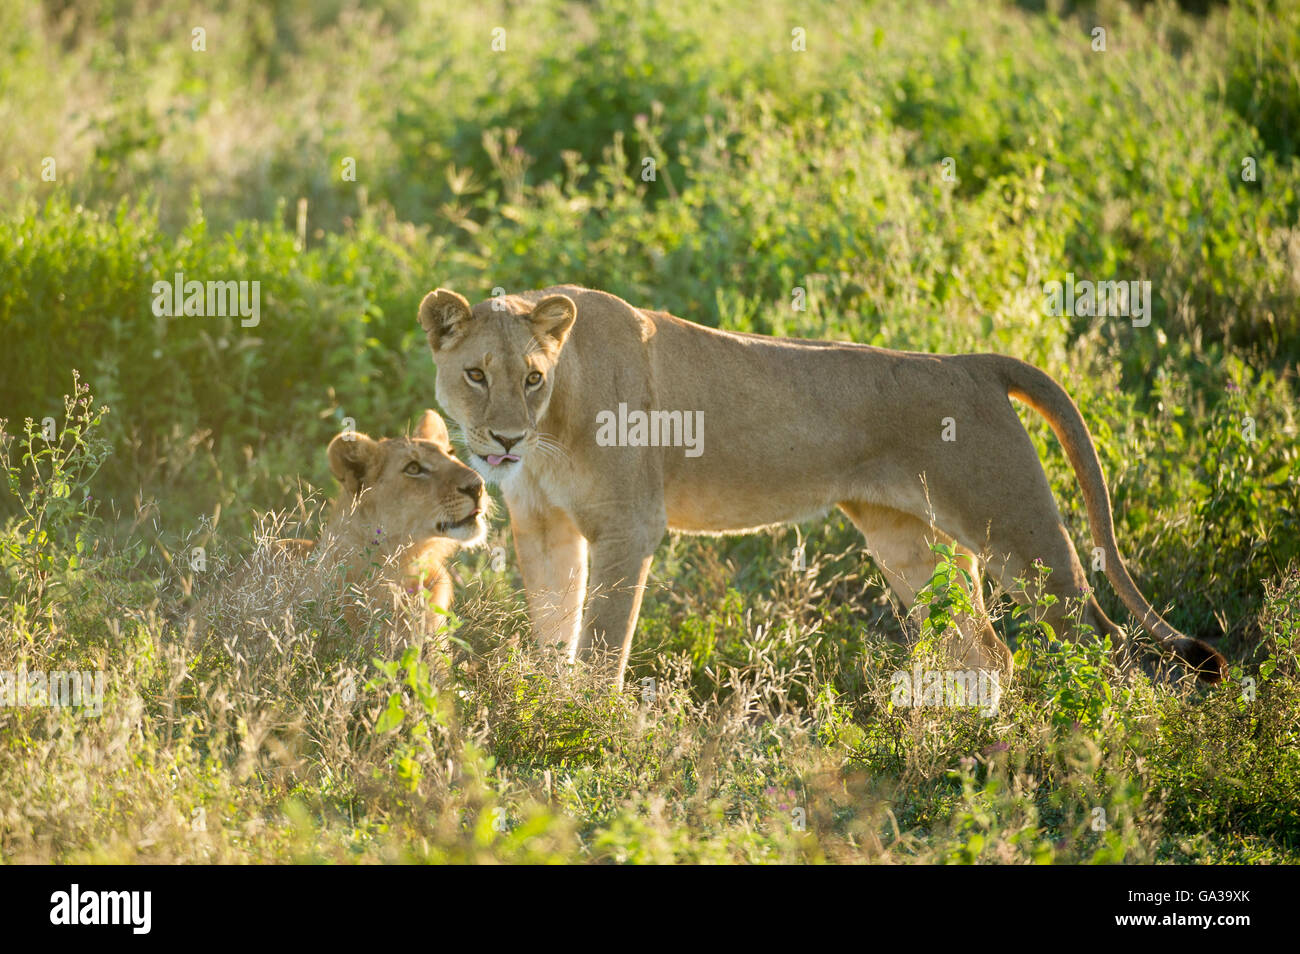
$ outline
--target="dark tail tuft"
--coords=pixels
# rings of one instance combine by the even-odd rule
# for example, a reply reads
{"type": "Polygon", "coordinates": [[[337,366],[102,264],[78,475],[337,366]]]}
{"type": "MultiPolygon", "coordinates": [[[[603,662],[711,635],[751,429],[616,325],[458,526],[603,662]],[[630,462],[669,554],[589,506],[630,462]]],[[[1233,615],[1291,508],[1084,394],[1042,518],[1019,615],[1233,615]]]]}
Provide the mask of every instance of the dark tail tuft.
{"type": "Polygon", "coordinates": [[[1216,684],[1227,678],[1227,664],[1225,658],[1217,651],[1201,640],[1187,637],[1178,647],[1179,654],[1188,664],[1196,674],[1200,681],[1211,684],[1216,684]]]}

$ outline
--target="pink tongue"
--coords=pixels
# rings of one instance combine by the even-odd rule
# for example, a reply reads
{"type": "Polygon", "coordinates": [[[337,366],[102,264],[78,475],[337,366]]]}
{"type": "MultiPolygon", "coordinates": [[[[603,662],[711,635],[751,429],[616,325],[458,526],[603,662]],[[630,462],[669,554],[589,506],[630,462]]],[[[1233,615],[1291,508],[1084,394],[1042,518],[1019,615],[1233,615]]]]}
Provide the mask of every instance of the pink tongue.
{"type": "Polygon", "coordinates": [[[507,454],[505,455],[486,455],[486,460],[490,466],[498,466],[504,461],[519,461],[518,456],[507,454]]]}

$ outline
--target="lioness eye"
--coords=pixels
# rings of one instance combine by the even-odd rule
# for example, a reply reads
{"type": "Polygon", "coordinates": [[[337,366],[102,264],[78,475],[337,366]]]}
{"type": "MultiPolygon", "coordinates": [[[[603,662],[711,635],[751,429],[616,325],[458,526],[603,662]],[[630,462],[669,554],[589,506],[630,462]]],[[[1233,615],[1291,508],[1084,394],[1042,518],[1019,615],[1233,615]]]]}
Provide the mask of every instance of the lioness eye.
{"type": "Polygon", "coordinates": [[[534,387],[541,383],[543,377],[541,373],[535,370],[526,375],[526,384],[531,387],[534,387]]]}
{"type": "Polygon", "coordinates": [[[423,470],[422,466],[417,461],[412,461],[405,466],[403,473],[414,476],[421,474],[423,470]]]}
{"type": "Polygon", "coordinates": [[[466,370],[465,374],[470,381],[476,383],[483,383],[485,380],[485,376],[484,372],[476,368],[471,368],[466,370]]]}

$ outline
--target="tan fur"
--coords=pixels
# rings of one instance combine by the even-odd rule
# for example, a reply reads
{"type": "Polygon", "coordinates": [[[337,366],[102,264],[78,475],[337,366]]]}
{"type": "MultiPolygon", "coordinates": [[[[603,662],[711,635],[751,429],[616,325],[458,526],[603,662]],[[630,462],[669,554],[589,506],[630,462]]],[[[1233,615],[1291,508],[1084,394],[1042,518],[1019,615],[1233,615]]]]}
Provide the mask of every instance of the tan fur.
{"type": "Polygon", "coordinates": [[[1026,401],[1050,421],[1077,473],[1107,575],[1126,605],[1161,645],[1182,655],[1209,681],[1220,679],[1224,661],[1207,645],[1179,634],[1154,612],[1131,580],[1116,547],[1108,495],[1094,446],[1077,408],[1056,381],[1024,362],[993,354],[948,356],[900,352],[856,344],[783,339],[714,330],[659,312],[638,309],[612,295],[574,285],[482,301],[471,309],[463,297],[442,288],[426,296],[418,312],[437,365],[436,398],[463,429],[473,465],[504,490],[535,628],[542,643],[563,645],[574,657],[606,650],[620,685],[652,555],[667,529],[687,533],[735,533],[811,518],[838,505],[860,529],[893,590],[908,607],[935,567],[934,540],[951,543],[973,573],[977,618],[962,620],[955,655],[965,665],[1011,673],[1012,657],[981,611],[980,566],[1013,593],[1015,578],[1033,579],[1035,559],[1052,568],[1045,587],[1059,600],[1045,615],[1058,632],[1075,632],[1064,600],[1085,597],[1084,621],[1103,632],[1122,635],[1093,598],[1038,458],[1008,398],[1026,401]],[[688,457],[680,447],[599,446],[596,417],[622,403],[630,409],[703,412],[703,444],[700,456],[688,457]],[[957,439],[942,440],[947,418],[957,439]],[[508,450],[521,459],[495,461],[508,450]]]}
{"type": "MultiPolygon", "coordinates": [[[[280,540],[281,547],[306,553],[328,543],[345,567],[345,584],[363,586],[370,606],[385,606],[400,617],[404,594],[421,594],[419,618],[405,621],[412,629],[427,634],[437,630],[444,618],[432,608],[451,609],[454,589],[446,561],[462,546],[475,546],[484,540],[489,502],[481,476],[455,458],[444,421],[436,412],[427,409],[413,437],[374,440],[362,433],[346,432],[335,437],[327,449],[332,472],[342,486],[320,541],[280,540]],[[405,472],[412,464],[419,464],[419,474],[405,472]]],[[[348,623],[355,633],[365,626],[357,606],[348,607],[348,623]]]]}

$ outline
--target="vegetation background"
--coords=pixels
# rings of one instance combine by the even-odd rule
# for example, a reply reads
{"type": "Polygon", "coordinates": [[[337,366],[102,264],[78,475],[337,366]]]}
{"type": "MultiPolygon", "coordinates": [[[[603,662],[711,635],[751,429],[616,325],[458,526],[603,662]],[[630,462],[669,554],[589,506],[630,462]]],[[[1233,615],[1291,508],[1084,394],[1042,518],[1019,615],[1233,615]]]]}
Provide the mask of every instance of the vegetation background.
{"type": "MultiPolygon", "coordinates": [[[[0,860],[21,861],[474,861],[1289,862],[1300,861],[1300,470],[1296,415],[1300,316],[1300,4],[1244,0],[1186,11],[1173,4],[943,2],[485,2],[231,0],[165,10],[146,0],[17,0],[0,6],[0,400],[7,493],[0,497],[0,671],[104,670],[105,709],[0,708],[0,860]],[[841,518],[746,538],[666,541],[656,562],[624,697],[531,651],[504,522],[487,550],[461,557],[460,627],[438,646],[395,645],[381,616],[363,639],[348,637],[339,598],[305,599],[280,566],[241,604],[229,599],[229,574],[265,558],[273,536],[315,533],[320,501],[333,492],[323,448],[349,417],[370,434],[401,433],[433,399],[433,367],[414,314],[424,292],[443,284],[471,297],[564,282],[592,285],[711,326],[946,352],[1003,351],[1045,367],[1075,395],[1094,434],[1113,493],[1120,545],[1143,590],[1177,627],[1216,642],[1234,665],[1229,683],[1204,691],[1151,666],[1125,667],[1099,642],[1068,643],[1000,600],[997,626],[1016,647],[1019,672],[997,715],[893,705],[889,679],[915,652],[855,531],[841,518]],[[180,271],[190,278],[261,281],[262,320],[154,317],[151,285],[180,271]],[[1151,280],[1152,323],[1045,315],[1043,282],[1077,278],[1151,280]]],[[[1074,476],[1045,424],[1024,415],[1082,553],[1092,548],[1074,476]]],[[[936,580],[920,635],[938,630],[958,594],[936,580]]],[[[1130,620],[1100,577],[1098,598],[1116,619],[1130,620]]]]}

